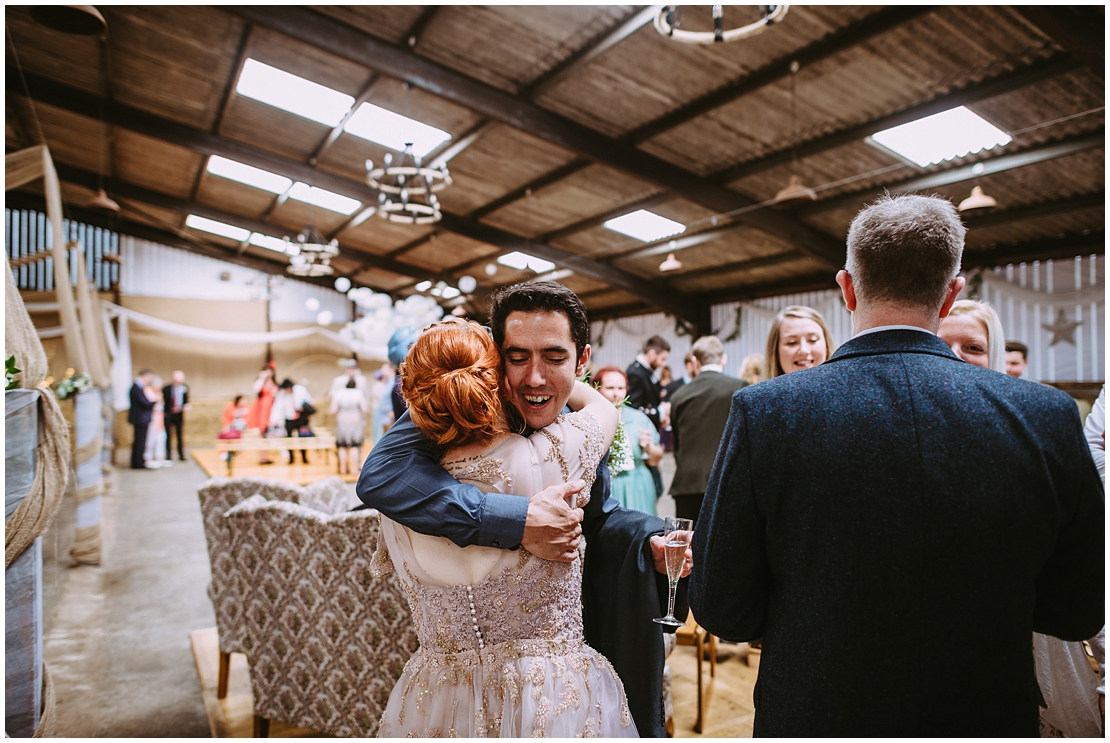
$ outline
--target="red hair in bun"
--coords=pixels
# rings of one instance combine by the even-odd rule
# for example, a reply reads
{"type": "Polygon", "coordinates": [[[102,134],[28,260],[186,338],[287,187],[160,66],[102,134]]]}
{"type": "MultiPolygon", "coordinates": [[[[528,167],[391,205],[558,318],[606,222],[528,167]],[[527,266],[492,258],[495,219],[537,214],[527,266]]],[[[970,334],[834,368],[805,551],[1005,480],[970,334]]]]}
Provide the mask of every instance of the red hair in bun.
{"type": "Polygon", "coordinates": [[[500,392],[502,376],[499,352],[488,332],[475,322],[452,317],[432,325],[424,330],[410,349],[399,370],[402,376],[402,393],[409,406],[410,417],[426,436],[443,449],[470,444],[482,445],[507,432],[500,392]]]}

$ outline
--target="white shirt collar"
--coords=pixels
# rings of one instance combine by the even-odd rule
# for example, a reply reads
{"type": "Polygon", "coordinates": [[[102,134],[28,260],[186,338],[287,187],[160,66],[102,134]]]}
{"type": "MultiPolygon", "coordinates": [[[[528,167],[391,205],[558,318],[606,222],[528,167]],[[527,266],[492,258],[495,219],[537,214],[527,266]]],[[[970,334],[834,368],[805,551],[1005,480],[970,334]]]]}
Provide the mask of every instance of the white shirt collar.
{"type": "Polygon", "coordinates": [[[886,325],[872,328],[857,333],[854,337],[860,337],[868,334],[891,330],[909,330],[927,333],[931,335],[936,335],[933,332],[919,326],[903,325],[886,325]]]}
{"type": "Polygon", "coordinates": [[[719,364],[706,364],[701,366],[701,372],[710,371],[719,373],[723,373],[723,366],[719,364]]]}

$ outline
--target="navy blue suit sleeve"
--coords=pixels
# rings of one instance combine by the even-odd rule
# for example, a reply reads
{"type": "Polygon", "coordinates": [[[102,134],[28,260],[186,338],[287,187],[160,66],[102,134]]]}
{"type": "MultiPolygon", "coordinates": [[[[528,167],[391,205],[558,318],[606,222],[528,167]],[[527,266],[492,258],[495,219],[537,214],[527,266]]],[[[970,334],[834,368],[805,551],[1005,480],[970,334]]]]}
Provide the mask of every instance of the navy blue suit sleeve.
{"type": "Polygon", "coordinates": [[[460,483],[438,464],[443,452],[417,428],[406,412],[374,446],[363,466],[356,488],[359,498],[366,504],[405,526],[423,534],[446,537],[459,546],[475,545],[514,549],[520,545],[527,515],[528,499],[497,493],[484,493],[476,487],[460,483]]]}
{"type": "Polygon", "coordinates": [[[708,484],[693,540],[694,568],[690,577],[689,600],[690,606],[700,625],[715,636],[734,641],[752,640],[761,637],[772,579],[766,553],[765,521],[756,502],[744,401],[739,392],[733,395],[731,408],[723,439],[708,484]]]}
{"type": "Polygon", "coordinates": [[[1034,609],[1034,631],[1070,641],[1081,641],[1094,637],[1104,624],[1105,547],[1104,490],[1081,427],[1076,406],[1061,394],[1063,414],[1069,422],[1068,431],[1061,432],[1054,444],[1049,444],[1047,460],[1061,507],[1059,531],[1053,550],[1036,579],[1037,594],[1034,609]]]}

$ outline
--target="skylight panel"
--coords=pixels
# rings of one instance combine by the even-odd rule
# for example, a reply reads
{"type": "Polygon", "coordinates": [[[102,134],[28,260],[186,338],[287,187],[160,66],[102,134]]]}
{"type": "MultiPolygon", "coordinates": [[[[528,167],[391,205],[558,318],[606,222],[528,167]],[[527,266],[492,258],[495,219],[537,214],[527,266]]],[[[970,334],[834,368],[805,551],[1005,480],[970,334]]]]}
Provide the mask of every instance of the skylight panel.
{"type": "Polygon", "coordinates": [[[355,102],[353,97],[311,81],[251,59],[247,59],[236,87],[236,92],[244,96],[331,127],[337,126],[355,102]]]}
{"type": "Polygon", "coordinates": [[[555,267],[554,263],[520,252],[513,252],[501,256],[496,259],[498,263],[519,270],[525,270],[527,267],[537,273],[544,273],[551,270],[555,267]]]}
{"type": "Polygon", "coordinates": [[[871,140],[922,167],[1007,144],[1011,141],[1011,136],[962,106],[873,134],[871,140]]]}
{"type": "Polygon", "coordinates": [[[214,155],[209,158],[207,169],[209,173],[276,194],[283,193],[292,183],[291,179],[231,160],[214,155]]]}
{"type": "Polygon", "coordinates": [[[224,237],[238,241],[246,240],[251,234],[251,231],[195,215],[188,215],[185,226],[195,229],[224,237]]]}
{"type": "Polygon", "coordinates": [[[250,244],[267,249],[283,253],[287,252],[288,243],[283,240],[270,236],[259,233],[252,233],[249,240],[250,244]]]}
{"type": "Polygon", "coordinates": [[[317,187],[313,187],[300,181],[292,185],[289,194],[290,198],[324,208],[348,216],[355,212],[361,206],[361,202],[317,187]]]}
{"type": "Polygon", "coordinates": [[[604,222],[604,226],[609,229],[645,242],[651,242],[684,232],[686,227],[680,223],[642,209],[604,222]]]}
{"type": "Polygon", "coordinates": [[[359,137],[387,147],[396,151],[403,151],[407,143],[412,143],[414,155],[422,158],[441,144],[451,139],[451,134],[426,124],[369,103],[363,103],[344,126],[344,131],[359,137]]]}

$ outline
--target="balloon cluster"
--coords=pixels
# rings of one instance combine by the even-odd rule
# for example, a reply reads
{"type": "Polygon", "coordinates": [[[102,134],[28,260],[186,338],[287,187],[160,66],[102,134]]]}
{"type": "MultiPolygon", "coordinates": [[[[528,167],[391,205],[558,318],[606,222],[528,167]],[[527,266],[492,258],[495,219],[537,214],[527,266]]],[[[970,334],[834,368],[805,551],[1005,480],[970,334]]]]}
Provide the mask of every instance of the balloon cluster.
{"type": "Polygon", "coordinates": [[[410,295],[394,304],[388,295],[377,293],[365,286],[348,290],[347,297],[363,310],[363,317],[348,324],[338,332],[340,336],[358,355],[383,360],[388,358],[388,340],[398,328],[408,327],[418,331],[440,319],[444,311],[432,297],[419,294],[410,295]]]}

